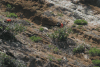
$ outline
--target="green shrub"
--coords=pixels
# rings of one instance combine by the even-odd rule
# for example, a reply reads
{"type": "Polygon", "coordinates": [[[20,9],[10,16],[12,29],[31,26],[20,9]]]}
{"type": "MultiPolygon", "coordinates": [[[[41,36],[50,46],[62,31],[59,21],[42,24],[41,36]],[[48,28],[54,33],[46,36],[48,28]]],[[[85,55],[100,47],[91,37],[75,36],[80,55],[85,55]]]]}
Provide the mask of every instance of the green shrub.
{"type": "Polygon", "coordinates": [[[37,36],[33,36],[29,38],[34,42],[37,42],[43,39],[37,36]]]}
{"type": "Polygon", "coordinates": [[[4,29],[7,31],[11,30],[10,29],[10,27],[8,26],[4,29]]]}
{"type": "Polygon", "coordinates": [[[0,25],[0,29],[3,29],[2,25],[1,27],[0,25]]]}
{"type": "Polygon", "coordinates": [[[77,48],[74,48],[73,52],[75,53],[73,54],[77,53],[81,53],[85,51],[84,47],[81,45],[77,48]]]}
{"type": "Polygon", "coordinates": [[[53,33],[52,32],[52,36],[50,36],[54,39],[56,39],[60,41],[65,41],[67,39],[68,35],[66,32],[66,28],[63,28],[59,29],[53,33]]]}
{"type": "Polygon", "coordinates": [[[49,58],[50,61],[52,61],[52,58],[49,58]]]}
{"type": "Polygon", "coordinates": [[[95,48],[93,48],[89,50],[89,54],[93,56],[100,56],[100,50],[95,48]]]}
{"type": "Polygon", "coordinates": [[[27,19],[26,21],[29,23],[30,23],[27,19]]]}
{"type": "Polygon", "coordinates": [[[9,17],[13,17],[17,18],[17,15],[14,13],[9,13],[11,14],[6,16],[9,17]]]}
{"type": "Polygon", "coordinates": [[[56,59],[60,62],[62,59],[56,59]]]}
{"type": "Polygon", "coordinates": [[[69,34],[73,32],[71,28],[68,28],[67,31],[69,34]]]}
{"type": "Polygon", "coordinates": [[[19,32],[25,31],[26,28],[21,24],[16,24],[14,29],[13,30],[13,31],[17,32],[21,33],[19,32]]]}
{"type": "Polygon", "coordinates": [[[49,48],[53,48],[53,45],[48,45],[49,48]]]}
{"type": "Polygon", "coordinates": [[[51,55],[47,55],[50,57],[48,57],[50,61],[52,61],[54,57],[51,55]]]}
{"type": "Polygon", "coordinates": [[[95,59],[97,60],[92,60],[92,63],[95,65],[100,67],[100,60],[95,59]]]}
{"type": "Polygon", "coordinates": [[[8,8],[12,8],[10,4],[7,4],[6,8],[7,7],[8,8]]]}
{"type": "Polygon", "coordinates": [[[59,50],[57,47],[53,49],[53,50],[56,54],[59,50]]]}
{"type": "Polygon", "coordinates": [[[9,25],[6,27],[5,28],[6,31],[10,31],[16,33],[20,33],[26,30],[26,28],[21,24],[15,24],[12,26],[13,25],[9,25]]]}
{"type": "Polygon", "coordinates": [[[88,22],[84,20],[80,20],[78,19],[74,21],[75,24],[80,25],[87,25],[88,23],[88,22]]]}
{"type": "Polygon", "coordinates": [[[44,29],[42,28],[38,29],[42,32],[44,29]]]}

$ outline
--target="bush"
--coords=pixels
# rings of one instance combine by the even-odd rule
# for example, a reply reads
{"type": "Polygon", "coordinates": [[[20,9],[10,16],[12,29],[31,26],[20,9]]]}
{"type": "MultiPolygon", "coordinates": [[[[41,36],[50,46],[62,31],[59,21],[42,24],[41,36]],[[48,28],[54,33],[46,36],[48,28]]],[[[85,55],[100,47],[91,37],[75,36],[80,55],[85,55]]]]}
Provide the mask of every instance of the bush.
{"type": "Polygon", "coordinates": [[[39,29],[42,33],[44,29],[42,28],[39,29]]]}
{"type": "Polygon", "coordinates": [[[78,19],[74,21],[75,24],[80,25],[87,25],[88,23],[88,22],[84,20],[80,20],[78,19]]]}
{"type": "Polygon", "coordinates": [[[55,39],[62,41],[65,41],[67,39],[68,35],[66,32],[66,28],[62,28],[58,30],[51,34],[53,35],[51,36],[54,40],[55,39]]]}
{"type": "Polygon", "coordinates": [[[26,66],[22,61],[16,60],[12,58],[4,53],[1,53],[0,51],[0,67],[26,67],[26,66]]]}
{"type": "Polygon", "coordinates": [[[6,16],[8,17],[12,17],[17,18],[17,15],[14,13],[9,13],[11,14],[6,16]]]}
{"type": "Polygon", "coordinates": [[[67,31],[69,34],[73,32],[74,31],[70,28],[68,28],[67,31]]]}
{"type": "Polygon", "coordinates": [[[59,51],[59,49],[57,47],[53,49],[54,53],[58,53],[59,51]]]}
{"type": "Polygon", "coordinates": [[[48,59],[49,57],[49,61],[51,61],[55,58],[51,55],[47,55],[49,56],[48,59]]]}
{"type": "Polygon", "coordinates": [[[37,36],[33,36],[29,38],[34,42],[34,41],[37,42],[43,39],[37,36]]]}
{"type": "Polygon", "coordinates": [[[77,53],[81,53],[85,51],[84,47],[81,45],[77,48],[74,48],[73,52],[75,53],[73,54],[77,53]]]}
{"type": "Polygon", "coordinates": [[[63,60],[61,59],[57,59],[59,62],[63,60]]]}
{"type": "Polygon", "coordinates": [[[7,7],[8,8],[12,8],[10,4],[7,4],[6,8],[7,7]]]}
{"type": "Polygon", "coordinates": [[[93,56],[100,56],[100,50],[95,48],[93,48],[89,50],[89,54],[93,56]]]}
{"type": "Polygon", "coordinates": [[[14,29],[12,29],[16,32],[20,32],[25,31],[25,28],[22,24],[18,25],[20,24],[16,24],[14,29]]]}
{"type": "Polygon", "coordinates": [[[100,67],[100,60],[95,59],[97,60],[92,60],[92,63],[95,65],[100,67]]]}

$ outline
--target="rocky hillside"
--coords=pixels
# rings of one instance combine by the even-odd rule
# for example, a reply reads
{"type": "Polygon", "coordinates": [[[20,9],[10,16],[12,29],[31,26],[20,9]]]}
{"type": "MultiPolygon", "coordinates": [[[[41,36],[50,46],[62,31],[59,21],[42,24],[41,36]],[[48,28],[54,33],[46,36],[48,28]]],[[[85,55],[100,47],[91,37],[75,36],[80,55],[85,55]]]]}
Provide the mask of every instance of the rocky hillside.
{"type": "Polygon", "coordinates": [[[99,7],[97,7],[90,3],[86,3],[82,0],[81,1],[77,0],[0,0],[0,67],[92,67],[96,66],[100,67],[100,28],[99,24],[100,26],[99,20],[100,22],[100,14],[99,7]],[[65,24],[63,28],[56,26],[57,22],[65,24]]]}

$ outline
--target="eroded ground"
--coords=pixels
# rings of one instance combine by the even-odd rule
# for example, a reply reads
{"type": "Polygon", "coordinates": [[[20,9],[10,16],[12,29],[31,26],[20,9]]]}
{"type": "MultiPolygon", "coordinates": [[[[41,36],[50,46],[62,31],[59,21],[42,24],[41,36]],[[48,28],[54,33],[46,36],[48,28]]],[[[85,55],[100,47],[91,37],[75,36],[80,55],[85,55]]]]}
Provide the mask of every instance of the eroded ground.
{"type": "Polygon", "coordinates": [[[91,6],[87,7],[87,6],[83,4],[79,4],[79,5],[71,3],[71,1],[70,0],[67,2],[66,0],[65,4],[69,7],[67,8],[61,6],[65,5],[59,6],[60,1],[52,1],[56,3],[57,4],[51,3],[47,0],[46,1],[46,2],[41,0],[37,1],[33,0],[29,1],[25,0],[1,0],[0,3],[1,4],[0,9],[0,16],[1,26],[3,26],[3,30],[0,31],[1,32],[0,37],[0,41],[1,45],[0,46],[0,50],[3,52],[5,50],[10,52],[14,54],[14,56],[20,60],[24,61],[27,67],[94,67],[93,63],[92,63],[91,59],[99,59],[99,56],[93,57],[90,56],[87,49],[85,52],[80,54],[73,54],[73,49],[77,47],[78,45],[83,44],[90,49],[92,47],[98,47],[99,50],[100,44],[100,35],[99,18],[99,14],[95,15],[93,14],[96,12],[90,12],[92,11],[91,8],[89,10],[88,8],[91,6]],[[50,34],[51,34],[56,30],[61,28],[54,26],[51,25],[55,25],[57,22],[61,22],[64,23],[66,28],[71,29],[70,33],[67,29],[67,33],[69,34],[67,42],[56,42],[54,43],[52,39],[47,35],[50,34]],[[7,32],[4,32],[4,29],[8,26],[12,28],[14,27],[15,29],[16,25],[14,24],[21,24],[27,29],[24,31],[20,32],[18,31],[16,35],[16,31],[11,30],[7,30],[7,32]],[[74,23],[72,22],[77,19],[85,19],[89,22],[88,25],[82,26],[75,25],[77,26],[76,27],[72,27],[74,23]],[[7,18],[6,16],[10,14],[8,13],[13,13],[17,14],[18,18],[10,18],[15,21],[11,23],[7,23],[3,21],[7,18]],[[34,42],[29,38],[34,35],[42,38],[42,40],[38,42],[34,42]],[[9,4],[13,6],[15,8],[11,9],[7,9],[6,5],[9,4]],[[42,27],[47,27],[48,29],[49,30],[45,29],[42,33],[39,29],[42,27]],[[80,5],[86,7],[84,8],[83,7],[83,12],[80,10],[78,10],[80,8],[80,5]],[[87,9],[89,11],[86,14],[84,9],[87,9]],[[15,39],[12,39],[12,36],[15,35],[15,39]],[[69,3],[73,5],[71,5],[67,4],[69,3]],[[81,17],[81,13],[83,13],[82,16],[81,17]],[[95,19],[92,17],[96,17],[95,19]],[[97,24],[95,23],[93,22],[97,22],[97,24]],[[77,10],[76,12],[75,9],[77,9],[77,10]],[[76,7],[79,6],[79,8],[76,7]],[[58,4],[57,6],[55,5],[58,4]]]}

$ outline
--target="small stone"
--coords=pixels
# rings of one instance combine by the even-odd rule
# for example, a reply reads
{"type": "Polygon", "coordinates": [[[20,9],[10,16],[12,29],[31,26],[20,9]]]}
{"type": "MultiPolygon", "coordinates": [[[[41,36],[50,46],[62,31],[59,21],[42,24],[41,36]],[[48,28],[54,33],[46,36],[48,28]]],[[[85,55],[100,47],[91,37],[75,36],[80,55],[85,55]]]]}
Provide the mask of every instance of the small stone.
{"type": "Polygon", "coordinates": [[[48,30],[48,28],[46,27],[42,27],[46,33],[48,30]]]}

